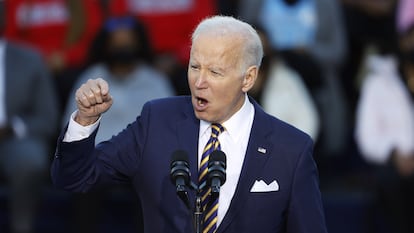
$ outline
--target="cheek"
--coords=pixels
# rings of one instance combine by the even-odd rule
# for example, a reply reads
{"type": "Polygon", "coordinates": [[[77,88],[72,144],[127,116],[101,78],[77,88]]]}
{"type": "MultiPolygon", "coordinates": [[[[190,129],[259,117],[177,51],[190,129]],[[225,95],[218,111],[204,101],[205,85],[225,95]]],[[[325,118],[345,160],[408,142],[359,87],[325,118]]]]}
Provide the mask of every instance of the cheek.
{"type": "Polygon", "coordinates": [[[239,87],[233,83],[232,85],[228,85],[224,84],[220,85],[216,85],[214,91],[213,96],[215,96],[215,100],[218,102],[216,103],[222,107],[223,107],[232,105],[235,100],[239,94],[240,92],[240,87],[239,87]]]}
{"type": "Polygon", "coordinates": [[[193,87],[195,82],[195,78],[193,74],[189,71],[188,70],[187,77],[187,81],[190,88],[191,88],[193,87]]]}

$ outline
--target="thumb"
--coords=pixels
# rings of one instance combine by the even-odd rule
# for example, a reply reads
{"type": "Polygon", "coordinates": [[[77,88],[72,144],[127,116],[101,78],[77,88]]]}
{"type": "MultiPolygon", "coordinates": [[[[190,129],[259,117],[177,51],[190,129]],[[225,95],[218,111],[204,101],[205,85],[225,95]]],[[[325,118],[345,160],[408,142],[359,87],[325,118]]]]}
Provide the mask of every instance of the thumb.
{"type": "Polygon", "coordinates": [[[109,110],[109,109],[112,105],[113,103],[113,99],[111,95],[106,95],[108,96],[104,96],[103,101],[102,105],[101,103],[102,109],[102,113],[103,113],[109,110]]]}
{"type": "Polygon", "coordinates": [[[113,100],[112,96],[109,94],[105,94],[107,95],[103,95],[102,98],[103,102],[111,102],[112,105],[113,100]]]}

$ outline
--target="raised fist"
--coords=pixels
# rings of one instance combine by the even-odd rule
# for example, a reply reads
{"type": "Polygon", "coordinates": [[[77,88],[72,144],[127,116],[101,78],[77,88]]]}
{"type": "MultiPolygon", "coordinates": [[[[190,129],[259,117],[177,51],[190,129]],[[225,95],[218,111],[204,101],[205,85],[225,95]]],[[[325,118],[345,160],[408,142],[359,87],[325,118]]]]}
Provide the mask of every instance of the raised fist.
{"type": "Polygon", "coordinates": [[[109,88],[108,83],[104,80],[100,78],[96,79],[89,79],[86,83],[82,84],[76,92],[75,97],[78,109],[78,113],[75,117],[75,121],[84,126],[92,124],[97,121],[101,114],[107,111],[111,106],[113,102],[111,95],[109,93],[109,88]]]}

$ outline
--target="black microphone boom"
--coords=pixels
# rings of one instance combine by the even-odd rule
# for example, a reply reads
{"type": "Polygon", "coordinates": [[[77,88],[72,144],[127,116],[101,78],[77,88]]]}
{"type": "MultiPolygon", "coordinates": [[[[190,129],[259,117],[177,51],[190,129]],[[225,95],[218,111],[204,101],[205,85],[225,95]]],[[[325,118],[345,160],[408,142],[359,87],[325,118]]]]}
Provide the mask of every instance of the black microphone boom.
{"type": "Polygon", "coordinates": [[[220,186],[224,184],[226,180],[226,171],[225,173],[226,165],[226,156],[224,152],[217,150],[211,153],[209,157],[208,168],[208,172],[207,185],[211,187],[211,194],[213,199],[218,197],[220,190],[220,186]]]}
{"type": "Polygon", "coordinates": [[[176,190],[177,194],[183,201],[189,210],[190,209],[191,209],[186,187],[190,186],[190,171],[189,167],[188,156],[186,152],[182,150],[178,150],[173,153],[171,163],[170,165],[171,169],[170,176],[172,183],[176,186],[176,190]]]}

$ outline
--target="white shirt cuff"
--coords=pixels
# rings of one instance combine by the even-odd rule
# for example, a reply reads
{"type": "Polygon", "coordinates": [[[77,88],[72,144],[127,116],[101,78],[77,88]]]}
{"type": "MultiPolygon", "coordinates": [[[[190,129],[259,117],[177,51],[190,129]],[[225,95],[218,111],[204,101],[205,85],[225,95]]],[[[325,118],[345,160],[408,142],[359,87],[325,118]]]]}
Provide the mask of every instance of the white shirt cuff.
{"type": "Polygon", "coordinates": [[[76,115],[77,111],[76,111],[71,114],[67,130],[63,139],[63,142],[70,142],[79,141],[89,137],[97,128],[101,119],[101,117],[94,123],[90,125],[86,126],[83,126],[77,123],[74,119],[76,115]]]}

